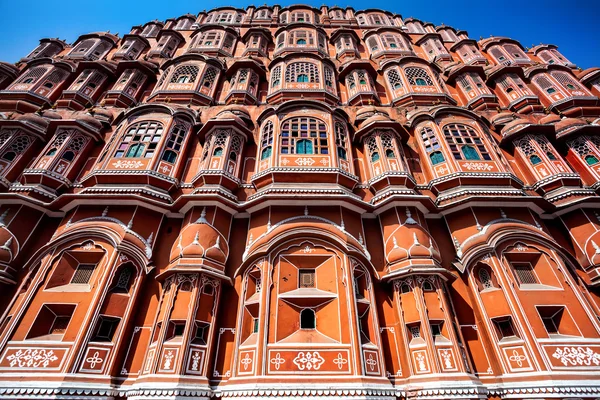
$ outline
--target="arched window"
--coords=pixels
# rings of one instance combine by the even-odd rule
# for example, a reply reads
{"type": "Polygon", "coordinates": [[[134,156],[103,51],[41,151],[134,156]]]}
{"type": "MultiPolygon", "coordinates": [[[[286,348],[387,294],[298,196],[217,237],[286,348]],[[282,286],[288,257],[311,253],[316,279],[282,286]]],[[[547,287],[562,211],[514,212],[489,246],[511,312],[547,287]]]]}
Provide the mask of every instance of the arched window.
{"type": "Polygon", "coordinates": [[[386,152],[386,157],[389,159],[395,159],[396,157],[394,151],[391,149],[387,149],[386,152]]]}
{"type": "Polygon", "coordinates": [[[494,287],[493,284],[491,277],[487,269],[483,267],[479,270],[478,276],[479,274],[479,279],[481,284],[484,289],[489,289],[494,287]]]}
{"type": "Polygon", "coordinates": [[[281,129],[281,154],[329,154],[327,139],[327,131],[325,123],[315,118],[300,117],[289,119],[283,123],[281,129]]]}
{"type": "Polygon", "coordinates": [[[391,87],[395,90],[400,89],[403,87],[402,80],[397,70],[393,69],[387,73],[388,82],[389,82],[391,87]]]}
{"type": "Polygon", "coordinates": [[[123,157],[130,158],[152,158],[163,133],[163,125],[158,122],[140,122],[129,127],[123,137],[121,142],[116,151],[114,157],[117,158],[123,157]]]}
{"type": "Polygon", "coordinates": [[[426,151],[429,155],[432,165],[435,165],[445,161],[444,157],[440,149],[441,148],[439,143],[437,137],[434,132],[430,127],[424,127],[421,131],[421,138],[426,151]]]}
{"type": "Polygon", "coordinates": [[[404,69],[404,70],[410,84],[417,86],[435,86],[432,79],[425,69],[417,67],[408,67],[404,69]]]}
{"type": "Polygon", "coordinates": [[[320,81],[319,73],[318,68],[315,64],[307,62],[294,62],[296,63],[289,64],[286,69],[285,78],[285,82],[302,82],[319,83],[320,81]]]}
{"type": "Polygon", "coordinates": [[[121,269],[117,276],[116,281],[111,291],[117,293],[128,293],[129,291],[132,278],[135,274],[135,271],[133,267],[129,265],[127,265],[121,269]]]}
{"type": "Polygon", "coordinates": [[[546,151],[546,156],[547,154],[548,159],[553,161],[557,160],[556,156],[552,152],[548,151],[547,153],[546,151]]]}
{"type": "Polygon", "coordinates": [[[371,161],[374,162],[378,161],[380,160],[380,156],[378,152],[373,152],[371,156],[371,161]]]}
{"type": "Polygon", "coordinates": [[[476,150],[471,146],[469,145],[465,145],[461,147],[461,151],[463,155],[465,160],[480,160],[480,157],[476,150]]]}
{"type": "Polygon", "coordinates": [[[428,281],[424,281],[422,287],[423,291],[428,292],[434,291],[434,288],[432,284],[428,281]]]}
{"type": "Polygon", "coordinates": [[[315,329],[316,327],[316,318],[314,310],[310,309],[303,309],[300,314],[300,328],[303,329],[315,329]]]}
{"type": "Polygon", "coordinates": [[[537,155],[534,154],[529,157],[530,161],[533,164],[531,165],[536,165],[542,162],[541,158],[537,155]]]}
{"type": "Polygon", "coordinates": [[[449,124],[444,127],[443,131],[447,142],[456,160],[491,160],[491,157],[478,133],[471,127],[463,124],[449,124]]]}
{"type": "Polygon", "coordinates": [[[223,148],[219,147],[215,148],[213,152],[213,156],[222,156],[223,154],[223,148]]]}
{"type": "Polygon", "coordinates": [[[53,156],[57,153],[57,149],[55,148],[50,149],[45,155],[48,156],[53,156]]]}
{"type": "Polygon", "coordinates": [[[552,71],[550,74],[564,87],[571,91],[575,90],[579,90],[584,92],[589,95],[588,91],[568,73],[563,71],[552,71]]]}
{"type": "Polygon", "coordinates": [[[281,80],[281,66],[277,66],[272,72],[271,77],[271,87],[277,86],[280,84],[281,80]]]}
{"type": "Polygon", "coordinates": [[[351,74],[349,74],[346,79],[346,83],[349,89],[354,89],[356,86],[355,79],[353,75],[351,74]]]}
{"type": "Polygon", "coordinates": [[[211,88],[215,80],[217,75],[217,71],[215,68],[211,67],[209,68],[208,68],[204,74],[203,83],[202,81],[202,86],[207,88],[211,88]]]}
{"type": "Polygon", "coordinates": [[[166,144],[165,151],[162,156],[162,160],[169,163],[174,164],[183,144],[188,127],[178,124],[173,127],[170,134],[166,144]]]}
{"type": "Polygon", "coordinates": [[[585,160],[587,164],[588,165],[594,165],[598,163],[599,162],[598,158],[593,155],[587,155],[586,157],[585,155],[585,160]]]}
{"type": "Polygon", "coordinates": [[[346,130],[344,126],[341,122],[337,121],[334,126],[335,139],[337,150],[338,159],[347,160],[347,137],[346,130]]]}
{"type": "Polygon", "coordinates": [[[410,293],[412,291],[410,286],[407,284],[402,284],[400,291],[403,294],[410,293]]]}
{"type": "Polygon", "coordinates": [[[182,84],[189,83],[193,83],[196,81],[199,71],[199,67],[192,65],[185,65],[183,66],[179,66],[173,73],[170,80],[170,83],[177,83],[182,84]]]}
{"type": "Polygon", "coordinates": [[[264,160],[270,157],[272,153],[273,137],[273,123],[269,120],[265,125],[263,129],[261,141],[261,155],[259,159],[264,160]]]}
{"type": "Polygon", "coordinates": [[[439,151],[435,151],[429,154],[432,165],[435,165],[441,163],[445,161],[444,158],[443,154],[439,151]]]}

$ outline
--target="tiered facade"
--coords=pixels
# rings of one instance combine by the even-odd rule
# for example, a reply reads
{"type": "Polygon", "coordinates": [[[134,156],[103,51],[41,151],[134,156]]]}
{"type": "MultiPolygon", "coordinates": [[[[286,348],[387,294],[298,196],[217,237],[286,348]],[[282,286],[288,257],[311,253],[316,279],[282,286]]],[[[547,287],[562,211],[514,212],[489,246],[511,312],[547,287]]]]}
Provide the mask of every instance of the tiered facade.
{"type": "Polygon", "coordinates": [[[474,41],[466,32],[382,11],[301,6],[225,8],[137,26],[121,37],[107,32],[85,34],[72,44],[48,38],[17,64],[0,64],[0,398],[105,399],[317,398],[346,399],[472,399],[597,398],[600,391],[600,68],[580,70],[551,44],[525,49],[517,41],[500,36],[474,41]]]}

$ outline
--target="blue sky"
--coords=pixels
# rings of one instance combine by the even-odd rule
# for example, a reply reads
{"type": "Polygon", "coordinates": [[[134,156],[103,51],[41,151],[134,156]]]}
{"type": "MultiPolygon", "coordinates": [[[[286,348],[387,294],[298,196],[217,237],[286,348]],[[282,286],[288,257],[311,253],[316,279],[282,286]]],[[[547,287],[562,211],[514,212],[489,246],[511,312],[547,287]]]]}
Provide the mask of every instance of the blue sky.
{"type": "MultiPolygon", "coordinates": [[[[510,37],[520,41],[525,47],[542,42],[555,44],[564,55],[583,69],[600,65],[600,0],[527,0],[504,2],[461,0],[400,1],[366,0],[345,1],[340,0],[327,5],[350,6],[357,10],[367,8],[381,8],[400,14],[405,18],[412,16],[438,25],[442,23],[468,31],[471,38],[477,39],[493,35],[510,37]]],[[[0,0],[0,61],[15,62],[32,50],[42,37],[57,37],[73,42],[79,35],[90,32],[108,30],[122,35],[129,32],[131,27],[155,19],[162,20],[188,13],[196,14],[200,11],[226,5],[244,8],[251,3],[238,0],[168,1],[66,0],[56,2],[33,0],[28,1],[0,0]]],[[[307,0],[308,4],[318,7],[323,1],[307,0]]],[[[281,1],[282,6],[297,3],[294,1],[281,1]]]]}

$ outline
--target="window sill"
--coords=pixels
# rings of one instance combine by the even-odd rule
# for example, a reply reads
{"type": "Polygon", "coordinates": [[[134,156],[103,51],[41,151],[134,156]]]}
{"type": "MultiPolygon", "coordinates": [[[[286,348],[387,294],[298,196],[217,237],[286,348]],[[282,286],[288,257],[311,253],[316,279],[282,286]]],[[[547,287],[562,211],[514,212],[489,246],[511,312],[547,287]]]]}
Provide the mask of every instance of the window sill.
{"type": "Polygon", "coordinates": [[[563,291],[564,289],[559,287],[549,286],[551,285],[537,284],[522,284],[518,286],[521,291],[552,291],[563,291]]]}
{"type": "Polygon", "coordinates": [[[508,344],[523,343],[523,341],[521,338],[514,336],[516,337],[512,337],[504,338],[500,339],[498,343],[501,344],[508,344]]]}
{"type": "Polygon", "coordinates": [[[47,288],[43,290],[46,292],[88,292],[91,290],[91,286],[88,284],[67,284],[69,285],[64,285],[51,288],[47,288]]]}

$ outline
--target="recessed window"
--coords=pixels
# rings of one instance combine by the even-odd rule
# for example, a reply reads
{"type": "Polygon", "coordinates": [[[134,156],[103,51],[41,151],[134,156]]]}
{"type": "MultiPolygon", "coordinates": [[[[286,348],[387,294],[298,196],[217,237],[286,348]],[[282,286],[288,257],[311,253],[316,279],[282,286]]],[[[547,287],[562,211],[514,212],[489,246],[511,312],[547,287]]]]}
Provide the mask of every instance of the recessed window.
{"type": "Polygon", "coordinates": [[[430,326],[432,334],[432,335],[434,338],[443,336],[442,333],[442,322],[430,322],[430,326]]]}
{"type": "Polygon", "coordinates": [[[196,320],[196,325],[194,335],[194,339],[193,337],[192,343],[196,344],[205,345],[207,344],[207,340],[209,328],[209,324],[203,322],[197,321],[196,320]]]}
{"type": "Polygon", "coordinates": [[[378,161],[380,160],[380,156],[378,152],[373,152],[371,156],[371,161],[374,162],[378,161]]]}
{"type": "Polygon", "coordinates": [[[568,89],[573,90],[577,89],[576,88],[575,86],[571,84],[568,84],[566,85],[568,89]]]}
{"type": "Polygon", "coordinates": [[[556,91],[557,90],[552,87],[548,88],[546,90],[548,94],[552,94],[556,92],[556,91]]]}
{"type": "Polygon", "coordinates": [[[259,327],[259,319],[257,318],[253,318],[253,328],[252,332],[254,333],[258,333],[259,327]]]}
{"type": "Polygon", "coordinates": [[[420,330],[420,326],[418,325],[412,325],[414,326],[409,326],[409,328],[410,336],[414,339],[419,338],[421,337],[420,330]]]}
{"type": "Polygon", "coordinates": [[[296,44],[300,45],[304,45],[306,44],[306,40],[304,39],[298,39],[296,42],[296,44]]]}
{"type": "Polygon", "coordinates": [[[434,291],[434,287],[433,286],[430,282],[426,281],[424,282],[423,283],[422,288],[424,292],[432,292],[434,291]]]}
{"type": "Polygon", "coordinates": [[[99,319],[95,333],[91,341],[111,342],[117,329],[120,319],[115,317],[101,316],[99,319]]]}
{"type": "Polygon", "coordinates": [[[541,158],[535,154],[530,156],[530,162],[533,164],[531,165],[536,165],[542,162],[541,158]]]}
{"type": "Polygon", "coordinates": [[[538,284],[539,282],[535,273],[534,268],[532,264],[528,262],[512,262],[511,264],[515,272],[516,276],[518,280],[521,285],[526,284],[538,284]]]}
{"type": "Polygon", "coordinates": [[[511,317],[501,317],[492,319],[496,329],[497,334],[500,340],[505,339],[516,338],[517,336],[513,327],[512,321],[511,317]]]}
{"type": "Polygon", "coordinates": [[[314,288],[315,286],[315,271],[313,270],[300,270],[299,273],[299,287],[302,288],[314,288]]]}
{"type": "Polygon", "coordinates": [[[545,328],[548,334],[559,334],[560,321],[564,310],[563,307],[538,307],[538,311],[539,313],[545,328]]]}
{"type": "Polygon", "coordinates": [[[416,78],[415,81],[416,85],[419,86],[427,86],[427,83],[425,79],[421,78],[416,78]]]}
{"type": "Polygon", "coordinates": [[[310,309],[305,309],[301,311],[300,316],[300,328],[303,329],[315,329],[316,327],[316,318],[314,310],[310,309]]]}
{"type": "Polygon", "coordinates": [[[70,284],[87,284],[89,283],[96,266],[96,264],[79,264],[74,274],[73,274],[70,284]]]}
{"type": "Polygon", "coordinates": [[[30,330],[27,335],[27,339],[46,340],[61,340],[66,332],[75,309],[75,305],[65,304],[44,304],[41,308],[30,330]]]}
{"type": "Polygon", "coordinates": [[[589,165],[594,165],[598,163],[599,162],[598,158],[592,155],[587,155],[585,156],[585,160],[588,166],[589,165]]]}
{"type": "Polygon", "coordinates": [[[302,83],[309,82],[309,79],[308,75],[304,74],[299,74],[297,77],[297,82],[302,83]]]}
{"type": "Polygon", "coordinates": [[[549,159],[553,161],[556,160],[556,156],[551,152],[547,152],[546,154],[548,158],[549,159]]]}
{"type": "Polygon", "coordinates": [[[441,163],[445,161],[443,154],[439,151],[435,151],[430,154],[430,158],[433,166],[434,165],[441,163]]]}
{"type": "Polygon", "coordinates": [[[484,291],[486,289],[490,289],[494,287],[493,284],[489,271],[485,268],[481,267],[483,268],[480,268],[479,273],[478,272],[480,282],[483,287],[484,291]]]}

